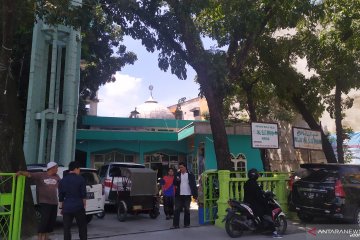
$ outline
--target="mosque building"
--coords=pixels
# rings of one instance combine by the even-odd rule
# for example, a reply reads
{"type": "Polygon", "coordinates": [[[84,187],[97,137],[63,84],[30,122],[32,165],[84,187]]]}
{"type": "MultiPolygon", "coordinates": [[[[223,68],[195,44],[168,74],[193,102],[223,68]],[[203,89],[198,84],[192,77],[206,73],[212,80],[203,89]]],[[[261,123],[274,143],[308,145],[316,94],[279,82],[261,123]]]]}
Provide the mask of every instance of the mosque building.
{"type": "MultiPolygon", "coordinates": [[[[92,115],[83,116],[83,124],[86,128],[77,130],[76,158],[83,161],[84,166],[98,168],[107,162],[131,162],[144,164],[148,167],[157,170],[159,178],[165,173],[169,167],[177,168],[180,161],[186,162],[189,169],[197,175],[208,169],[216,169],[217,166],[210,123],[202,118],[200,110],[205,111],[204,103],[199,99],[186,102],[182,99],[175,105],[168,108],[157,102],[152,95],[153,86],[150,86],[150,97],[142,104],[136,107],[129,113],[129,117],[104,117],[92,115]]],[[[245,156],[234,168],[244,171],[254,167],[263,169],[259,151],[251,147],[250,125],[246,124],[239,124],[227,128],[230,152],[235,159],[238,155],[245,156]]]]}

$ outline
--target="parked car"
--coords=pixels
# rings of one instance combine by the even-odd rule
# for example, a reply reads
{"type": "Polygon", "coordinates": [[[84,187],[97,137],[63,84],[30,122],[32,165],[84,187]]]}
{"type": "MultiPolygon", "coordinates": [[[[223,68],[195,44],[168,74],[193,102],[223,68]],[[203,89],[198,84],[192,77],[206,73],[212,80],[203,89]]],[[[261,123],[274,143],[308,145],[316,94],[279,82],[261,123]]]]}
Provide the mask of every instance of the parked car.
{"type": "Polygon", "coordinates": [[[355,223],[360,224],[360,165],[340,164],[301,164],[299,170],[295,172],[290,180],[290,193],[289,200],[290,210],[296,211],[299,219],[305,222],[310,222],[316,217],[325,217],[335,219],[339,219],[355,223]]]}
{"type": "MultiPolygon", "coordinates": [[[[86,204],[86,210],[87,220],[89,223],[94,215],[100,217],[104,217],[104,209],[105,199],[103,187],[97,174],[97,170],[90,168],[80,168],[80,175],[84,177],[86,184],[87,197],[86,204]]],[[[46,171],[46,164],[42,165],[43,164],[33,164],[27,166],[29,172],[37,172],[46,171]]],[[[59,166],[58,170],[58,174],[61,179],[68,171],[66,167],[59,166]]],[[[37,204],[36,185],[31,185],[32,195],[34,201],[35,207],[37,204]]],[[[61,217],[60,209],[58,209],[58,217],[61,217]]],[[[40,214],[37,210],[36,213],[38,215],[40,214]]]]}
{"type": "Polygon", "coordinates": [[[109,198],[109,193],[112,188],[114,192],[115,191],[123,191],[124,185],[126,185],[126,188],[131,189],[131,182],[123,182],[123,178],[118,176],[113,178],[112,175],[113,172],[121,172],[119,168],[144,168],[146,167],[144,165],[130,162],[112,162],[104,165],[99,169],[100,182],[101,182],[104,188],[105,200],[105,204],[114,205],[115,203],[114,201],[110,201],[109,198]]]}

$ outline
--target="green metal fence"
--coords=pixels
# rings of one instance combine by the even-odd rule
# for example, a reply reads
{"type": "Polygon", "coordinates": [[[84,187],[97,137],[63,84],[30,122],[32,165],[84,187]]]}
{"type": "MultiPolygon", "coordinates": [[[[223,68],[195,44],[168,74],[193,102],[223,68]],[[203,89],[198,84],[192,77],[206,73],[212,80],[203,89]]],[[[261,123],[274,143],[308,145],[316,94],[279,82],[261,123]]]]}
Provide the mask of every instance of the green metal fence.
{"type": "MultiPolygon", "coordinates": [[[[202,176],[203,206],[204,218],[203,223],[214,223],[219,226],[223,226],[222,220],[225,216],[228,205],[227,203],[229,199],[243,200],[244,193],[243,190],[244,184],[247,180],[246,172],[232,172],[225,170],[218,171],[206,171],[202,176]]],[[[263,172],[259,178],[258,181],[264,190],[270,190],[274,192],[278,201],[281,205],[284,211],[287,212],[287,202],[289,173],[283,173],[263,172]]]]}
{"type": "Polygon", "coordinates": [[[22,217],[23,204],[24,194],[25,181],[25,177],[23,176],[16,177],[15,173],[0,173],[0,239],[13,240],[19,240],[20,238],[22,217]]]}

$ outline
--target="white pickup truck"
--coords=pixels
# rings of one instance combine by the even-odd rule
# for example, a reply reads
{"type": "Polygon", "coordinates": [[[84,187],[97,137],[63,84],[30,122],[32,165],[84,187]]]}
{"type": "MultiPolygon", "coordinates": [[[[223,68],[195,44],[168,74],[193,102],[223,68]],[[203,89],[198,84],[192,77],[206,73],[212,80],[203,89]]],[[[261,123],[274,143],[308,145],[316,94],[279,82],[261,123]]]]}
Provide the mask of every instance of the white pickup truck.
{"type": "MultiPolygon", "coordinates": [[[[98,177],[96,169],[88,168],[80,168],[80,175],[84,177],[86,184],[87,197],[86,204],[86,212],[88,224],[92,220],[93,214],[100,218],[104,217],[104,211],[105,197],[103,187],[98,177]]],[[[28,165],[28,172],[37,172],[46,171],[46,167],[41,165],[28,165]]],[[[40,213],[37,207],[37,201],[36,186],[31,184],[32,195],[35,206],[37,216],[39,217],[40,213]]],[[[61,179],[64,173],[68,169],[64,167],[58,167],[58,174],[61,179]]],[[[58,210],[58,217],[62,217],[61,213],[59,208],[58,210]]]]}

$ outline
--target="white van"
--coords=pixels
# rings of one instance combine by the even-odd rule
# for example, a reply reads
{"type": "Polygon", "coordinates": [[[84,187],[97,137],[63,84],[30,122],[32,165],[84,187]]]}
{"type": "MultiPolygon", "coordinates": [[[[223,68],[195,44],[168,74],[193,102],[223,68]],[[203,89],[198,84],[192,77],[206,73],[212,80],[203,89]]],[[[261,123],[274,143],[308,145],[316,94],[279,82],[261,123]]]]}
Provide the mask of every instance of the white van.
{"type": "MultiPolygon", "coordinates": [[[[104,217],[104,209],[105,199],[104,190],[102,185],[97,174],[97,170],[90,168],[80,168],[80,175],[84,177],[86,184],[87,197],[86,204],[86,212],[88,224],[92,219],[93,215],[96,215],[101,218],[104,217]]],[[[37,172],[46,171],[46,166],[42,166],[42,164],[38,164],[34,165],[28,165],[28,172],[37,172]]],[[[39,217],[40,214],[36,207],[37,206],[36,185],[31,185],[32,194],[33,200],[35,205],[36,213],[39,217]]],[[[60,178],[63,178],[64,173],[66,174],[68,168],[62,167],[58,167],[58,174],[60,178]]],[[[59,208],[58,210],[58,217],[62,217],[61,213],[59,208]]]]}

